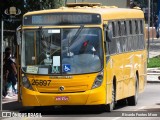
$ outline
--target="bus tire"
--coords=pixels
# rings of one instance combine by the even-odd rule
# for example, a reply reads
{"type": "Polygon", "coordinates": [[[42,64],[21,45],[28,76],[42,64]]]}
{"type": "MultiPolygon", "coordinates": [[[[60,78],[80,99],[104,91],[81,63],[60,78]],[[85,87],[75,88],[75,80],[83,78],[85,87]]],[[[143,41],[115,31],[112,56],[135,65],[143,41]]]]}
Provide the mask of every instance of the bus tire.
{"type": "Polygon", "coordinates": [[[110,112],[114,110],[115,106],[115,94],[116,96],[115,91],[115,85],[113,83],[112,92],[112,99],[111,103],[110,103],[105,106],[105,110],[108,112],[110,112]]]}
{"type": "Polygon", "coordinates": [[[137,104],[138,100],[138,93],[139,89],[138,91],[139,86],[138,81],[138,76],[136,75],[135,89],[135,95],[128,98],[127,99],[128,105],[133,106],[135,106],[137,104]]]}

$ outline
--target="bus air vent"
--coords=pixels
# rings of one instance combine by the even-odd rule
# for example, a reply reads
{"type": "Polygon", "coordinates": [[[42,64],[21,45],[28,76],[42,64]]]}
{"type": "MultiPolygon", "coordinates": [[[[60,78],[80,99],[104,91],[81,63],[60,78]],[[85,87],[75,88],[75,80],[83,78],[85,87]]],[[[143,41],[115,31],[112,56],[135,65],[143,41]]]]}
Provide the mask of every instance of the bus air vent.
{"type": "Polygon", "coordinates": [[[93,6],[93,8],[99,8],[99,6],[93,6]]]}
{"type": "Polygon", "coordinates": [[[133,9],[141,10],[141,8],[139,7],[133,7],[133,9]]]}
{"type": "Polygon", "coordinates": [[[110,6],[110,8],[119,8],[116,6],[110,6]]]}
{"type": "Polygon", "coordinates": [[[66,7],[74,7],[78,6],[82,7],[86,6],[90,7],[97,6],[101,6],[101,3],[68,3],[67,2],[66,7]]]}
{"type": "Polygon", "coordinates": [[[108,6],[101,6],[101,8],[111,8],[108,6]]]}

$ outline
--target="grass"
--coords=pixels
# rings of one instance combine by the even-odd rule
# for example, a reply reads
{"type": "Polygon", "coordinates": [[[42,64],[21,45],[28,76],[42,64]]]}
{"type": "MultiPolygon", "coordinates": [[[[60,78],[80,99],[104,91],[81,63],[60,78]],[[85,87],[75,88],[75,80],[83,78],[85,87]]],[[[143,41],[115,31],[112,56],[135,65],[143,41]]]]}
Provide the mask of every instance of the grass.
{"type": "Polygon", "coordinates": [[[149,63],[147,64],[147,68],[151,68],[160,67],[160,56],[155,56],[157,57],[149,58],[149,63]]]}

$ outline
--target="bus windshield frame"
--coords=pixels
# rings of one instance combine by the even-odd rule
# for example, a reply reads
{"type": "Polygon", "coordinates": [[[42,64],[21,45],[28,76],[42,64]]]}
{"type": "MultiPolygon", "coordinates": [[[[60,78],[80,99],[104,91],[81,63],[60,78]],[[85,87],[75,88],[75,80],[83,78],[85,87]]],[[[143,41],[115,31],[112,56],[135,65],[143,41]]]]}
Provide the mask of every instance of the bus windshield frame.
{"type": "Polygon", "coordinates": [[[101,71],[103,68],[103,57],[102,36],[102,29],[98,27],[87,27],[81,26],[77,28],[68,27],[70,28],[47,28],[39,27],[39,29],[24,29],[23,31],[22,48],[22,53],[21,60],[22,70],[24,73],[33,74],[54,75],[64,75],[77,74],[92,73],[101,71]]]}

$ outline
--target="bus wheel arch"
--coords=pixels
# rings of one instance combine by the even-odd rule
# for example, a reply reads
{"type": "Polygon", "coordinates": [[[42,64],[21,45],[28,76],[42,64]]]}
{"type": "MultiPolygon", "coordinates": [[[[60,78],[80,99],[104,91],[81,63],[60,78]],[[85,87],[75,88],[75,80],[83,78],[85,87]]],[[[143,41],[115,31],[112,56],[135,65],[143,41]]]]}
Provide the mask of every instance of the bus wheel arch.
{"type": "Polygon", "coordinates": [[[132,96],[127,98],[128,105],[135,106],[137,104],[138,100],[139,86],[139,76],[138,71],[136,71],[135,80],[135,95],[132,96]]]}
{"type": "Polygon", "coordinates": [[[110,112],[114,110],[115,109],[116,99],[116,78],[114,75],[112,85],[112,94],[111,92],[112,96],[112,100],[111,103],[105,105],[105,110],[108,112],[110,112]]]}
{"type": "MultiPolygon", "coordinates": [[[[139,91],[139,73],[137,69],[136,74],[137,80],[138,84],[137,82],[138,86],[137,85],[138,88],[138,93],[139,91]]],[[[136,80],[136,79],[135,78],[135,80],[136,80]]]]}

